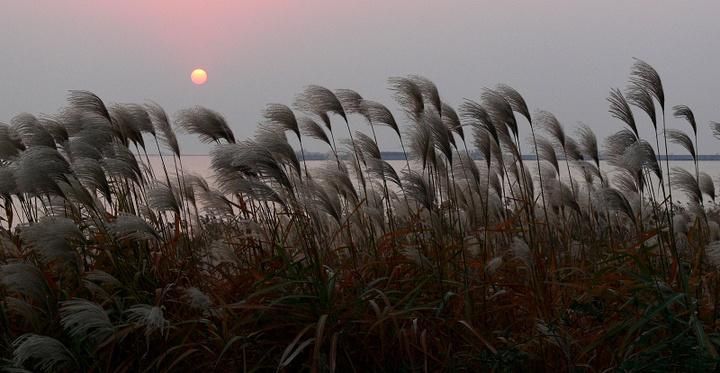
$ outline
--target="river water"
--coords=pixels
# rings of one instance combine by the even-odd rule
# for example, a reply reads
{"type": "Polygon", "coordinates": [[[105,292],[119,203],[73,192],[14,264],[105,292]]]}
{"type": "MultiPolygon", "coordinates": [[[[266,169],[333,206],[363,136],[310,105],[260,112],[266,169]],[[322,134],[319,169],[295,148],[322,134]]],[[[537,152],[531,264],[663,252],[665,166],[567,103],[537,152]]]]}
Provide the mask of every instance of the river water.
{"type": "MultiPolygon", "coordinates": [[[[210,156],[183,156],[182,161],[184,172],[196,174],[206,179],[211,186],[213,182],[215,176],[211,166],[211,160],[210,156]]],[[[720,161],[701,161],[699,164],[700,170],[710,175],[716,184],[720,179],[720,161]]],[[[670,161],[670,168],[677,167],[683,168],[694,174],[694,165],[692,161],[670,161]]],[[[162,165],[160,156],[149,156],[150,164],[156,172],[162,172],[162,165]]],[[[393,160],[389,162],[395,169],[399,173],[407,167],[407,163],[403,160],[393,160]]],[[[325,160],[319,161],[308,161],[308,168],[313,169],[334,162],[325,160]]],[[[605,162],[601,162],[601,168],[612,180],[613,172],[613,167],[605,162]]],[[[560,168],[562,180],[568,181],[567,168],[562,160],[560,168]]],[[[532,160],[525,161],[533,175],[537,175],[536,171],[536,161],[532,160]]],[[[686,202],[687,200],[683,193],[675,192],[673,195],[674,200],[678,202],[686,202]]],[[[164,157],[168,169],[171,173],[174,168],[172,161],[172,157],[164,157]]],[[[571,168],[576,181],[581,181],[581,177],[580,172],[575,169],[571,168]]],[[[0,226],[6,224],[4,213],[0,208],[0,226]]],[[[654,185],[657,196],[661,196],[659,189],[659,185],[654,185]]],[[[19,210],[16,214],[23,214],[19,210]]],[[[665,170],[665,166],[663,161],[663,170],[665,170]]],[[[409,165],[413,166],[412,161],[409,165]]]]}
{"type": "MultiPolygon", "coordinates": [[[[214,174],[210,166],[211,162],[210,156],[201,156],[183,156],[182,160],[185,172],[189,172],[197,174],[205,178],[212,185],[214,174]]],[[[717,185],[720,180],[720,161],[714,161],[708,160],[699,162],[700,171],[709,174],[717,185]]],[[[679,167],[687,170],[694,174],[695,170],[693,161],[678,160],[674,160],[670,162],[670,168],[679,167]]],[[[392,160],[388,162],[395,168],[395,170],[399,173],[408,166],[404,160],[392,160]]],[[[614,172],[614,168],[602,160],[600,166],[603,172],[606,172],[612,181],[614,172]]],[[[151,156],[150,159],[153,168],[157,170],[161,169],[160,156],[151,156]]],[[[322,160],[318,161],[308,161],[308,167],[311,169],[333,161],[322,160]]],[[[568,181],[568,176],[567,169],[563,161],[560,161],[560,169],[562,180],[568,181]]],[[[537,176],[536,169],[536,161],[532,160],[526,160],[525,162],[532,174],[537,176]]],[[[673,198],[677,201],[685,203],[686,199],[683,193],[674,193],[673,198]]],[[[571,170],[576,181],[580,181],[581,176],[579,170],[573,169],[571,164],[571,170]]],[[[661,165],[664,173],[666,173],[665,161],[661,161],[661,165]]],[[[655,185],[657,196],[661,195],[658,185],[655,185]]],[[[166,162],[172,158],[166,157],[166,162]]]]}

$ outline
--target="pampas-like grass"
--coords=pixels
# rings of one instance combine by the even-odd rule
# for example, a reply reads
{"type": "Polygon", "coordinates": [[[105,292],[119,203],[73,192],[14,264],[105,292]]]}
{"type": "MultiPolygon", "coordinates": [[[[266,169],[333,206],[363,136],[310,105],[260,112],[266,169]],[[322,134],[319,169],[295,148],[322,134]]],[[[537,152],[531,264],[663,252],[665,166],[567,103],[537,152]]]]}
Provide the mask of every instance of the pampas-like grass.
{"type": "Polygon", "coordinates": [[[673,185],[685,193],[688,198],[691,202],[698,203],[702,202],[702,193],[698,181],[691,173],[684,169],[676,167],[672,169],[671,178],[673,185]]]}
{"type": "Polygon", "coordinates": [[[311,119],[306,117],[301,117],[299,120],[301,128],[302,135],[319,140],[325,143],[329,146],[332,147],[330,140],[325,132],[320,125],[311,119]]]}
{"type": "Polygon", "coordinates": [[[631,71],[631,83],[648,92],[659,102],[662,110],[665,108],[665,97],[662,82],[658,73],[652,66],[642,60],[636,58],[631,71]]]}
{"type": "Polygon", "coordinates": [[[282,104],[269,104],[264,111],[264,115],[265,119],[272,123],[279,125],[285,130],[293,132],[299,139],[301,135],[299,125],[295,115],[291,109],[287,106],[282,104]]]}
{"type": "Polygon", "coordinates": [[[577,129],[578,145],[581,152],[584,157],[593,160],[598,168],[599,170],[600,164],[600,157],[598,143],[597,139],[593,131],[590,127],[585,124],[581,123],[577,129]]]}
{"type": "Polygon", "coordinates": [[[425,103],[422,90],[413,80],[401,77],[391,77],[388,80],[393,96],[407,116],[412,120],[417,120],[425,110],[425,103]]]}
{"type": "Polygon", "coordinates": [[[130,307],[126,311],[128,320],[136,326],[143,329],[146,336],[148,336],[156,332],[162,335],[166,333],[166,331],[170,324],[165,318],[163,309],[157,306],[153,306],[146,304],[137,304],[130,307]]]}
{"type": "Polygon", "coordinates": [[[697,126],[694,115],[692,111],[688,106],[684,105],[677,105],[673,107],[673,113],[676,118],[682,118],[686,120],[691,127],[695,135],[697,135],[697,126]]]}
{"type": "Polygon", "coordinates": [[[711,176],[705,172],[701,172],[700,177],[698,181],[699,186],[703,194],[705,194],[710,197],[713,202],[715,202],[715,198],[716,196],[714,182],[711,176]]]}
{"type": "Polygon", "coordinates": [[[28,263],[18,262],[10,262],[0,267],[0,281],[7,291],[23,296],[38,302],[46,301],[52,294],[50,289],[41,270],[36,266],[28,263]]]}
{"type": "Polygon", "coordinates": [[[85,299],[72,299],[61,302],[59,311],[63,328],[68,332],[69,336],[81,340],[88,340],[96,346],[108,339],[115,331],[115,327],[112,323],[106,311],[99,305],[85,299]]]}
{"type": "Polygon", "coordinates": [[[518,126],[514,115],[512,106],[510,104],[501,93],[490,89],[485,89],[482,94],[482,100],[483,106],[490,116],[491,121],[495,126],[496,130],[502,133],[506,132],[506,128],[510,130],[516,138],[518,135],[518,126]]]}
{"type": "Polygon", "coordinates": [[[627,102],[632,105],[640,109],[647,114],[651,121],[653,129],[657,131],[657,114],[653,98],[650,92],[641,84],[637,81],[632,81],[626,92],[627,102]]]}
{"type": "Polygon", "coordinates": [[[213,142],[217,142],[222,139],[230,143],[234,143],[235,139],[234,135],[223,116],[215,111],[199,106],[183,110],[177,113],[176,125],[188,133],[196,135],[204,142],[208,143],[213,142]]]}
{"type": "Polygon", "coordinates": [[[697,161],[697,156],[693,142],[690,137],[680,130],[674,129],[670,129],[666,131],[666,135],[669,141],[673,143],[677,144],[683,147],[692,157],[693,161],[697,161]]]}
{"type": "Polygon", "coordinates": [[[12,342],[13,352],[13,363],[18,367],[24,367],[43,372],[73,371],[79,368],[78,364],[75,358],[68,348],[61,342],[51,337],[34,334],[24,334],[12,342]]]}
{"type": "Polygon", "coordinates": [[[133,215],[121,214],[112,222],[107,224],[109,231],[116,236],[117,239],[124,240],[159,240],[159,235],[152,226],[149,225],[145,220],[138,216],[133,215]]]}
{"type": "Polygon", "coordinates": [[[299,110],[308,113],[313,114],[322,120],[326,127],[331,130],[331,124],[329,116],[330,113],[337,114],[347,121],[347,117],[342,105],[335,94],[327,88],[314,85],[306,87],[303,93],[297,96],[294,106],[299,110]]]}
{"type": "Polygon", "coordinates": [[[629,127],[635,135],[636,139],[639,136],[633,113],[627,101],[619,89],[615,88],[610,91],[610,95],[607,100],[610,104],[610,108],[609,110],[613,117],[619,119],[629,127]]]}
{"type": "Polygon", "coordinates": [[[20,151],[26,149],[20,138],[20,136],[15,128],[11,127],[6,124],[0,123],[0,156],[4,159],[12,159],[18,155],[20,151]]]}
{"type": "Polygon", "coordinates": [[[159,140],[178,157],[180,157],[180,147],[175,133],[172,129],[172,125],[164,109],[156,103],[150,103],[145,107],[151,119],[154,130],[158,135],[159,140]]]}
{"type": "Polygon", "coordinates": [[[46,127],[42,125],[40,121],[34,116],[28,113],[24,113],[16,116],[11,120],[11,124],[20,136],[20,140],[24,146],[28,147],[35,146],[44,146],[52,148],[56,146],[55,138],[50,133],[46,127]]]}
{"type": "Polygon", "coordinates": [[[362,106],[362,110],[370,120],[373,125],[381,125],[390,127],[399,137],[401,134],[400,129],[391,111],[387,107],[380,103],[368,100],[363,100],[361,104],[362,106]]]}
{"type": "MultiPolygon", "coordinates": [[[[414,75],[389,80],[396,108],[369,100],[352,90],[308,86],[291,106],[273,103],[262,110],[263,120],[252,138],[237,139],[221,114],[201,107],[180,110],[173,124],[158,104],[107,104],[91,92],[71,91],[68,107],[51,116],[20,115],[0,127],[0,324],[7,337],[0,356],[2,368],[39,371],[102,371],[114,368],[136,371],[203,370],[232,371],[277,369],[318,371],[571,370],[581,367],[620,370],[711,370],[718,362],[713,325],[719,320],[716,242],[720,236],[712,175],[676,169],[668,177],[687,204],[656,194],[655,183],[666,181],[659,165],[660,138],[652,145],[640,136],[630,105],[643,110],[656,130],[665,101],[659,77],[648,64],[635,62],[626,94],[612,89],[609,110],[625,127],[604,141],[602,165],[598,140],[591,128],[582,124],[571,136],[554,115],[539,109],[531,116],[527,101],[506,84],[479,91],[480,101],[464,100],[456,112],[430,80],[414,75]],[[207,179],[184,170],[176,128],[210,143],[212,177],[207,179]],[[389,126],[407,159],[402,170],[383,156],[384,134],[375,126],[389,126]],[[310,137],[329,147],[334,159],[317,165],[306,163],[303,142],[310,137]],[[524,162],[517,124],[521,116],[529,122],[536,161],[524,162]],[[144,150],[153,141],[162,162],[162,175],[144,150]],[[344,119],[348,132],[332,132],[335,115],[344,119]],[[350,128],[358,119],[370,126],[350,128]],[[395,108],[406,114],[396,121],[395,108]]],[[[697,161],[697,140],[675,129],[665,130],[663,109],[663,139],[681,144],[697,161]]],[[[681,117],[690,121],[690,111],[676,110],[681,117]]],[[[718,137],[720,125],[710,124],[718,137]]]]}

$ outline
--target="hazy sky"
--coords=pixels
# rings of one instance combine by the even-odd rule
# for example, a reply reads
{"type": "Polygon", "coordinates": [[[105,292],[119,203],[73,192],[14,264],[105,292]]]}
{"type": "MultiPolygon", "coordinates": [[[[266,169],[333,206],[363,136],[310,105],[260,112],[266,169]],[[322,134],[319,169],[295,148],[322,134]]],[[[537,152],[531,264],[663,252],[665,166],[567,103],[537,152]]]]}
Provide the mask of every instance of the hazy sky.
{"type": "MultiPolygon", "coordinates": [[[[0,15],[0,121],[7,122],[17,113],[54,113],[64,104],[67,89],[91,89],[107,102],[159,102],[170,114],[198,103],[223,113],[239,138],[252,135],[266,103],[290,103],[306,84],[355,89],[366,98],[381,101],[395,111],[397,107],[390,98],[386,81],[389,76],[419,74],[436,81],[443,99],[456,107],[465,98],[479,98],[483,88],[506,82],[522,92],[532,110],[541,109],[553,112],[569,128],[580,120],[592,126],[601,138],[623,127],[608,114],[606,98],[610,87],[625,87],[633,56],[644,59],[658,70],[664,82],[667,105],[687,104],[694,110],[701,132],[700,153],[720,153],[720,140],[713,139],[706,122],[720,119],[720,21],[720,4],[716,1],[671,1],[649,0],[596,1],[562,0],[545,1],[295,0],[184,1],[180,0],[61,0],[5,0],[0,15]],[[206,68],[210,78],[205,86],[193,86],[188,75],[197,66],[206,68]]],[[[208,147],[186,137],[182,143],[184,153],[207,153],[208,147]]],[[[389,132],[382,132],[381,149],[392,150],[399,148],[389,132]]],[[[637,114],[645,134],[649,134],[647,117],[637,114]]],[[[670,124],[687,130],[685,123],[670,117],[670,124]]],[[[355,128],[365,129],[357,119],[355,128]]]]}

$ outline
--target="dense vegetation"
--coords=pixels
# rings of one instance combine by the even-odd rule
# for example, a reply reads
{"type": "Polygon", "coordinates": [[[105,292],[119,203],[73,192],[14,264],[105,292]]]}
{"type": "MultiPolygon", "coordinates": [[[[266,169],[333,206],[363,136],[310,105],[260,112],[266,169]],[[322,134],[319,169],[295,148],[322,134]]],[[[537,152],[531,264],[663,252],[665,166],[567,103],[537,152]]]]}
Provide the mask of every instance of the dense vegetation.
{"type": "Polygon", "coordinates": [[[95,94],[71,91],[68,106],[55,116],[20,115],[0,127],[0,331],[0,363],[9,371],[298,371],[497,371],[712,370],[718,362],[720,223],[712,178],[700,170],[673,169],[657,155],[667,155],[668,143],[677,143],[697,159],[697,124],[690,108],[680,105],[667,110],[660,77],[650,65],[635,60],[627,89],[610,91],[610,111],[624,128],[606,140],[602,151],[610,166],[599,163],[601,149],[591,128],[582,125],[571,136],[550,112],[531,113],[520,93],[505,85],[483,90],[479,101],[465,101],[456,109],[442,101],[435,84],[419,76],[392,78],[388,82],[404,119],[399,122],[385,105],[365,99],[353,91],[309,86],[290,107],[273,103],[264,110],[265,119],[252,139],[238,140],[220,114],[199,106],[178,112],[172,124],[159,105],[105,104],[95,94]],[[211,146],[213,181],[184,171],[175,128],[197,136],[211,146]],[[375,135],[378,126],[389,127],[410,160],[399,170],[381,158],[375,135]],[[320,167],[308,167],[303,161],[307,139],[326,144],[332,157],[320,167]],[[690,132],[664,128],[668,112],[689,125],[690,132]],[[152,168],[146,151],[163,153],[161,167],[152,168]],[[656,136],[647,140],[638,136],[638,126],[652,126],[656,136]],[[530,126],[531,139],[519,139],[519,126],[530,126]],[[520,162],[522,152],[538,154],[537,160],[520,162]],[[483,154],[480,162],[470,160],[473,152],[483,154]]]}

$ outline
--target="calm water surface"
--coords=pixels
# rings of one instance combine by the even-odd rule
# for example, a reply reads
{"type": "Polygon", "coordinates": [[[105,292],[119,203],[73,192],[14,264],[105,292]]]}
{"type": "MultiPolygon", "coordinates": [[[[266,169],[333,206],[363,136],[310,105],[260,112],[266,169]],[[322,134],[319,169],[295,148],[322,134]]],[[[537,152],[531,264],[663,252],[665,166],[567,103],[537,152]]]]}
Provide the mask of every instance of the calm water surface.
{"type": "MultiPolygon", "coordinates": [[[[214,174],[211,168],[211,158],[208,156],[183,156],[182,160],[185,172],[189,172],[197,174],[207,179],[211,185],[214,178],[214,174]]],[[[699,161],[700,170],[710,175],[717,184],[720,180],[720,161],[699,161]]],[[[694,165],[692,161],[670,161],[670,168],[679,167],[685,169],[694,173],[694,165]]],[[[389,162],[395,169],[398,173],[407,167],[406,162],[402,160],[393,160],[389,162]]],[[[150,159],[153,167],[157,170],[162,170],[159,156],[151,156],[150,159]]],[[[601,166],[603,172],[607,172],[611,180],[613,176],[613,167],[602,161],[601,166]]],[[[322,160],[324,161],[308,161],[309,168],[319,167],[332,161],[322,160]]],[[[525,161],[532,173],[536,176],[536,163],[533,159],[532,161],[525,161]]],[[[561,163],[561,172],[563,180],[567,180],[568,177],[565,165],[561,163]]],[[[672,196],[679,201],[685,201],[684,196],[680,193],[676,193],[672,196]]],[[[580,177],[580,173],[573,170],[573,177],[580,177]]],[[[662,160],[662,168],[665,173],[665,162],[662,160]]],[[[172,162],[170,157],[166,157],[166,162],[172,162]]],[[[171,167],[171,163],[168,163],[168,167],[171,167]]]]}

